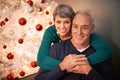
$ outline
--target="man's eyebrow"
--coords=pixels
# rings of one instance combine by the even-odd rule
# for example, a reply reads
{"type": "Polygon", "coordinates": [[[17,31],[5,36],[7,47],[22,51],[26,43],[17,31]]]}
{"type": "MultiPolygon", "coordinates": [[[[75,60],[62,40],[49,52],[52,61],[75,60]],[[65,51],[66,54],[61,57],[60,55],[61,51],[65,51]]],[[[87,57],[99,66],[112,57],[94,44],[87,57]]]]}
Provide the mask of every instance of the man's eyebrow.
{"type": "Polygon", "coordinates": [[[88,25],[81,25],[84,26],[90,26],[88,25]]]}

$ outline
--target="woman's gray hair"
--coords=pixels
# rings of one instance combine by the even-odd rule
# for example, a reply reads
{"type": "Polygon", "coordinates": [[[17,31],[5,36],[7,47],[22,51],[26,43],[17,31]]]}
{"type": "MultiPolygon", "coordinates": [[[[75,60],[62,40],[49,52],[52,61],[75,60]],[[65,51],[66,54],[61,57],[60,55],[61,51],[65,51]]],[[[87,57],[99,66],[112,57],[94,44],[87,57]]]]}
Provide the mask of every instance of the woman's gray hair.
{"type": "Polygon", "coordinates": [[[75,13],[75,15],[79,14],[83,14],[89,16],[91,20],[92,24],[94,24],[94,18],[91,11],[87,9],[85,10],[80,10],[75,13]]]}
{"type": "Polygon", "coordinates": [[[55,8],[55,9],[53,13],[53,18],[55,21],[55,17],[58,15],[63,18],[67,18],[67,17],[71,19],[72,20],[75,14],[75,13],[71,6],[65,4],[61,4],[59,5],[55,8]]]}

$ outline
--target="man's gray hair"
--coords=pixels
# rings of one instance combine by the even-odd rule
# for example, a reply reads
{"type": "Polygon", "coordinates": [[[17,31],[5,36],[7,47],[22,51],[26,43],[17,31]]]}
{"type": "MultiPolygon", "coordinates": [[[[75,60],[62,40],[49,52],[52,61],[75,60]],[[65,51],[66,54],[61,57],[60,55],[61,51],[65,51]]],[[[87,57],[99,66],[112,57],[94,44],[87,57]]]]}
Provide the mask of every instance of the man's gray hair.
{"type": "Polygon", "coordinates": [[[79,14],[83,14],[89,16],[92,22],[93,25],[94,23],[94,18],[91,11],[87,9],[85,10],[80,10],[75,13],[75,15],[79,14]]]}

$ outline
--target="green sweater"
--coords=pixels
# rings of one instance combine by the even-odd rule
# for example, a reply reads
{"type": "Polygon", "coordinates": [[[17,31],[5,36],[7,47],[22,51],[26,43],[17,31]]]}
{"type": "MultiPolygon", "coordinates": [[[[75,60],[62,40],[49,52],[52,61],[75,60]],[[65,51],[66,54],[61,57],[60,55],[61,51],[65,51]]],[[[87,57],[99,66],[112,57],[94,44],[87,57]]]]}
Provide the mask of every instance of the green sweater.
{"type": "MultiPolygon", "coordinates": [[[[54,25],[52,26],[51,26],[48,28],[46,30],[43,36],[43,39],[40,46],[37,57],[37,65],[41,68],[48,70],[51,70],[57,66],[61,61],[60,61],[48,56],[49,51],[51,46],[51,43],[55,43],[60,41],[60,39],[56,33],[56,30],[54,25]]],[[[111,51],[107,45],[94,33],[92,35],[91,33],[90,43],[92,46],[92,47],[96,49],[96,52],[93,54],[87,57],[91,65],[93,65],[97,63],[99,63],[111,57],[111,51]]]]}

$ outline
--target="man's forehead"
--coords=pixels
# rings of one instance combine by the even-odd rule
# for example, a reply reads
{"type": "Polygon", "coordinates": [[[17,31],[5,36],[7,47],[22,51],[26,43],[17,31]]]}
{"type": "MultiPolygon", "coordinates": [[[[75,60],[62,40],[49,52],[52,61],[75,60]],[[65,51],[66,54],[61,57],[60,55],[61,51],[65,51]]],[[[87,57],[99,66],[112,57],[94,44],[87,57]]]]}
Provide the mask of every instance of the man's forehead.
{"type": "Polygon", "coordinates": [[[80,22],[78,23],[85,22],[91,22],[91,20],[90,16],[83,14],[76,14],[73,20],[73,24],[74,23],[80,22]]]}

